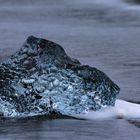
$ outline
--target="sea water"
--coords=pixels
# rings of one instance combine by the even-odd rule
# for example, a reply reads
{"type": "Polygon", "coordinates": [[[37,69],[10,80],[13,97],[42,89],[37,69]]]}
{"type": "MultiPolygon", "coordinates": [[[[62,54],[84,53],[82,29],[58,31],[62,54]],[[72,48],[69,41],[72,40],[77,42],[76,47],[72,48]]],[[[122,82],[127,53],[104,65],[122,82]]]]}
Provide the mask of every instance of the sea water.
{"type": "MultiPolygon", "coordinates": [[[[139,46],[140,42],[139,38],[140,32],[139,11],[140,7],[135,5],[127,4],[120,0],[116,1],[116,4],[112,4],[114,0],[110,0],[111,4],[105,0],[83,0],[84,3],[80,0],[76,4],[76,0],[67,1],[69,0],[52,1],[52,0],[41,1],[34,0],[30,2],[28,0],[28,7],[34,7],[32,8],[27,8],[27,0],[21,1],[16,0],[12,1],[1,1],[0,8],[1,9],[0,16],[1,21],[0,24],[0,33],[2,34],[0,37],[0,59],[6,58],[8,56],[18,49],[18,48],[28,35],[34,34],[32,35],[42,36],[55,41],[63,45],[66,49],[69,55],[79,59],[82,63],[97,67],[106,73],[122,88],[118,98],[122,99],[136,101],[140,101],[140,90],[139,86],[140,80],[140,62],[139,64],[140,56],[140,48],[139,46]],[[98,23],[100,17],[97,15],[101,12],[96,12],[98,7],[94,6],[94,1],[98,2],[100,7],[106,6],[108,10],[108,5],[115,5],[110,7],[122,7],[122,9],[127,9],[130,14],[132,9],[137,12],[136,19],[137,26],[129,24],[129,21],[124,22],[124,18],[130,18],[129,14],[125,16],[118,22],[115,22],[113,27],[110,22],[104,23],[106,22],[98,23]],[[74,4],[77,11],[81,5],[83,13],[82,17],[78,17],[73,14],[70,16],[64,16],[68,11],[70,7],[73,12],[73,9],[68,3],[74,4]],[[92,5],[94,11],[97,18],[90,18],[94,12],[89,12],[87,17],[88,6],[90,9],[92,5]]],[[[16,120],[12,121],[1,121],[0,126],[0,139],[5,140],[13,140],[17,139],[24,140],[36,139],[63,140],[94,140],[92,139],[101,140],[139,140],[140,136],[140,130],[136,127],[128,122],[127,119],[103,119],[96,120],[45,120],[38,119],[34,120],[24,120],[20,121],[16,120]]],[[[112,19],[116,18],[115,15],[116,12],[110,12],[112,19]]],[[[119,100],[119,105],[128,103],[119,100]]],[[[137,114],[138,108],[135,113],[133,110],[133,117],[137,114]]],[[[125,14],[120,10],[120,15],[125,14]]],[[[112,116],[108,116],[105,118],[112,118],[112,116]]],[[[125,111],[122,109],[121,113],[125,111]]],[[[110,114],[110,110],[109,112],[105,114],[110,114]]],[[[117,106],[117,100],[116,102],[116,108],[117,106]]]]}

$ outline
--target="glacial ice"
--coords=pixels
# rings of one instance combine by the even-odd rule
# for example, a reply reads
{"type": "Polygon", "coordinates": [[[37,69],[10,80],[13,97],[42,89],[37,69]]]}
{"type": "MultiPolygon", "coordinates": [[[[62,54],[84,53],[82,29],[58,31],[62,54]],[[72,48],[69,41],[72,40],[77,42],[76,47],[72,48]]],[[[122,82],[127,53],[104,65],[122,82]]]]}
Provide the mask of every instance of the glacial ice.
{"type": "Polygon", "coordinates": [[[61,46],[51,41],[31,36],[30,35],[27,39],[19,51],[18,51],[9,58],[0,64],[0,108],[1,116],[10,117],[22,117],[38,115],[49,115],[55,112],[56,114],[63,115],[73,116],[77,114],[85,114],[92,110],[92,111],[96,111],[108,106],[112,107],[115,106],[116,97],[120,90],[118,86],[105,74],[99,70],[93,67],[87,66],[82,65],[79,61],[68,56],[64,50],[61,46]]]}

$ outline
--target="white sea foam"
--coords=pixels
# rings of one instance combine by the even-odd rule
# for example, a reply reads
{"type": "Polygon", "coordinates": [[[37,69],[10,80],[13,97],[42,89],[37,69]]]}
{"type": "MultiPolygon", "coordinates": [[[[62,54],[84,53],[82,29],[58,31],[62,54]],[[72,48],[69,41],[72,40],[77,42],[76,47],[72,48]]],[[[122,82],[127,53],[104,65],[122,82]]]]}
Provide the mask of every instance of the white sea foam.
{"type": "Polygon", "coordinates": [[[106,107],[98,111],[91,111],[86,114],[75,115],[74,117],[85,119],[94,120],[101,120],[110,119],[117,118],[132,119],[136,119],[140,118],[140,105],[138,104],[132,103],[122,100],[118,100],[120,99],[116,100],[116,104],[115,107],[106,107]]]}

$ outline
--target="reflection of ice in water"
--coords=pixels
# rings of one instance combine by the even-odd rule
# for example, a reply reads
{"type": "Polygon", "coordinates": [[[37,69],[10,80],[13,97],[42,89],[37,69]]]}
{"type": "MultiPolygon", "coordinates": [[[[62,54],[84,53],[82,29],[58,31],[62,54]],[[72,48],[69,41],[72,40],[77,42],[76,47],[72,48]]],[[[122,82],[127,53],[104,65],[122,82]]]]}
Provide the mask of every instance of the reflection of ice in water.
{"type": "Polygon", "coordinates": [[[92,112],[91,111],[86,114],[80,115],[76,115],[75,117],[87,119],[94,120],[106,119],[119,118],[133,119],[137,119],[140,118],[140,105],[133,103],[128,102],[121,100],[117,99],[119,100],[116,100],[116,104],[115,107],[106,107],[98,111],[92,112]]]}

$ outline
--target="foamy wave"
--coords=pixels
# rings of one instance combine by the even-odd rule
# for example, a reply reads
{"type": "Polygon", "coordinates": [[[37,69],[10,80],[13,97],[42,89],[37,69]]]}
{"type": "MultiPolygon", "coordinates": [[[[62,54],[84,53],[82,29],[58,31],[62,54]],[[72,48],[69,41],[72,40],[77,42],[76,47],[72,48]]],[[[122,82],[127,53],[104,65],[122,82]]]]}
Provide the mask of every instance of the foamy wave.
{"type": "Polygon", "coordinates": [[[136,119],[140,118],[140,105],[138,104],[132,103],[122,100],[118,100],[120,99],[116,100],[116,104],[115,107],[106,107],[100,110],[95,112],[96,111],[91,111],[85,114],[75,115],[74,117],[85,119],[96,120],[101,120],[110,119],[117,118],[132,119],[136,119]]]}

